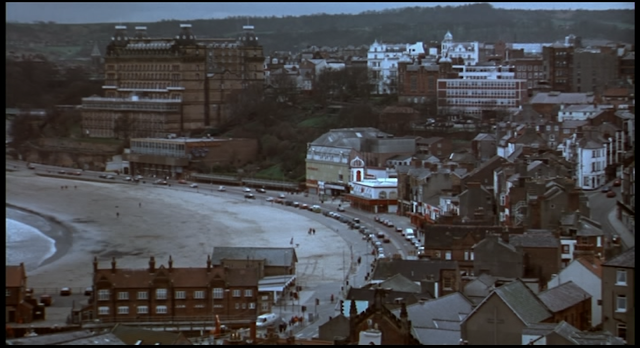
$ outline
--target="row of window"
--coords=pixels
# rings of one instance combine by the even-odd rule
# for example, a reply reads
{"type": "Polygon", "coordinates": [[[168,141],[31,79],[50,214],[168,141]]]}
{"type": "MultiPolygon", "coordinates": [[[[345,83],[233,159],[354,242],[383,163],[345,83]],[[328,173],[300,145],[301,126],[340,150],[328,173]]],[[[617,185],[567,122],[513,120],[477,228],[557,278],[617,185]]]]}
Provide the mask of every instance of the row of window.
{"type": "Polygon", "coordinates": [[[592,166],[591,170],[592,172],[603,171],[605,167],[605,161],[601,162],[597,161],[599,162],[592,162],[592,166]]]}
{"type": "Polygon", "coordinates": [[[447,99],[449,105],[466,106],[514,106],[518,105],[516,100],[506,100],[484,99],[467,99],[451,98],[447,99]]]}
{"type": "MultiPolygon", "coordinates": [[[[182,83],[178,81],[166,82],[136,82],[127,81],[123,82],[119,82],[117,85],[118,88],[123,89],[133,89],[156,90],[166,90],[169,88],[183,88],[182,83]]],[[[196,78],[199,78],[199,74],[197,74],[196,78]]]]}
{"type": "Polygon", "coordinates": [[[133,103],[121,103],[116,102],[112,103],[83,103],[83,109],[125,109],[148,110],[171,111],[179,111],[180,107],[177,103],[171,104],[166,104],[162,102],[154,103],[141,103],[137,102],[133,103]]]}
{"type": "Polygon", "coordinates": [[[473,96],[496,97],[516,97],[516,91],[512,90],[474,90],[476,89],[468,90],[453,90],[449,89],[445,91],[447,96],[473,96]]]}
{"type": "MultiPolygon", "coordinates": [[[[235,303],[235,309],[256,309],[255,303],[235,303]]],[[[117,306],[117,314],[122,315],[126,315],[130,314],[130,306],[117,306]]],[[[110,307],[106,306],[99,306],[98,309],[98,315],[110,315],[110,307]]],[[[168,310],[167,306],[159,305],[155,307],[155,314],[167,314],[168,310]]],[[[136,314],[149,314],[149,306],[136,306],[136,314]]],[[[195,304],[193,308],[200,309],[205,308],[205,304],[195,304]]],[[[176,309],[182,309],[186,308],[186,305],[176,305],[176,309]]]]}
{"type": "Polygon", "coordinates": [[[545,78],[545,74],[543,73],[534,73],[528,72],[530,73],[523,72],[519,72],[517,73],[516,74],[516,78],[523,79],[530,79],[534,78],[535,79],[543,79],[545,78]]]}
{"type": "MultiPolygon", "coordinates": [[[[443,252],[439,251],[440,250],[436,250],[432,253],[432,257],[435,259],[442,259],[444,255],[444,260],[452,260],[452,252],[451,250],[447,250],[443,252]]],[[[474,251],[470,250],[465,250],[464,253],[464,260],[467,261],[473,261],[474,259],[474,251]]]]}
{"type": "Polygon", "coordinates": [[[453,87],[458,88],[480,87],[489,88],[516,88],[517,84],[516,82],[509,82],[497,80],[484,80],[478,81],[460,80],[458,81],[446,81],[446,87],[449,88],[453,87]]]}
{"type": "MultiPolygon", "coordinates": [[[[110,289],[100,289],[98,292],[98,301],[108,301],[110,298],[110,289]]],[[[155,294],[155,299],[160,300],[166,300],[168,296],[168,289],[156,289],[155,294]]],[[[214,288],[212,291],[213,298],[218,299],[224,298],[224,288],[214,288]]],[[[137,300],[145,300],[149,299],[149,291],[137,291],[137,300]]],[[[201,290],[193,291],[193,299],[205,299],[205,291],[201,290]]],[[[174,299],[186,299],[186,291],[182,290],[175,290],[174,299]]],[[[118,294],[118,300],[129,300],[129,291],[120,291],[118,294]]],[[[241,297],[243,291],[239,289],[235,289],[231,291],[233,297],[241,297]]],[[[244,297],[253,297],[253,289],[244,289],[244,297]]]]}
{"type": "Polygon", "coordinates": [[[180,71],[180,65],[176,64],[170,65],[172,64],[121,64],[117,65],[109,64],[105,67],[107,71],[111,71],[115,70],[122,71],[180,71]]]}
{"type": "Polygon", "coordinates": [[[518,71],[543,71],[543,66],[534,65],[530,65],[522,66],[524,65],[520,65],[515,69],[518,71]]]}

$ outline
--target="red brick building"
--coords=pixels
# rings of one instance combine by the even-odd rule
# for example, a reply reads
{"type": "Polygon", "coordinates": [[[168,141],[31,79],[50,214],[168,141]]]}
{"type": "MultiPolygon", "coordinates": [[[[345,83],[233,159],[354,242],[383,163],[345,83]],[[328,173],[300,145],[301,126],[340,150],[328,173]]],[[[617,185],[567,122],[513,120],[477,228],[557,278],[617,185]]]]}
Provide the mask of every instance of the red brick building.
{"type": "Polygon", "coordinates": [[[558,323],[564,320],[568,323],[581,330],[587,330],[591,328],[590,324],[591,310],[591,295],[572,281],[570,281],[542,292],[537,295],[550,311],[553,316],[552,322],[558,323]]]}
{"type": "Polygon", "coordinates": [[[218,316],[222,322],[227,324],[240,323],[249,324],[257,318],[258,279],[258,268],[251,268],[230,270],[222,267],[213,268],[209,257],[206,267],[196,268],[175,268],[170,256],[167,267],[161,265],[157,267],[153,255],[149,261],[149,267],[145,269],[127,269],[117,268],[115,257],[111,262],[111,268],[100,269],[96,257],[93,263],[93,286],[94,292],[89,305],[82,310],[82,320],[93,320],[98,319],[104,322],[117,322],[177,320],[210,321],[214,316],[218,316]]]}
{"type": "Polygon", "coordinates": [[[44,313],[44,307],[38,309],[37,301],[32,299],[26,292],[27,288],[27,279],[25,265],[21,262],[20,265],[6,265],[5,283],[6,291],[6,298],[5,302],[6,310],[5,322],[29,323],[34,320],[34,312],[36,309],[44,313]]]}
{"type": "Polygon", "coordinates": [[[398,95],[400,103],[427,103],[435,101],[437,94],[437,80],[443,78],[457,78],[457,74],[451,68],[451,64],[436,64],[435,62],[429,63],[418,58],[418,61],[411,63],[399,63],[398,68],[398,95]]]}

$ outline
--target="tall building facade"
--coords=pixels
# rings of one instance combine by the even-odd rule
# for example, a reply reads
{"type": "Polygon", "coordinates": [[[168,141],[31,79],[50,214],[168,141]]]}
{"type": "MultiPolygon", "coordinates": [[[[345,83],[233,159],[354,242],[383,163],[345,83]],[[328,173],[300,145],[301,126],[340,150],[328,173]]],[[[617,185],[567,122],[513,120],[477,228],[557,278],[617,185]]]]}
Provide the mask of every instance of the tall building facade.
{"type": "Polygon", "coordinates": [[[145,27],[136,27],[135,35],[129,36],[126,26],[116,26],[114,35],[106,50],[105,61],[105,75],[104,96],[93,96],[83,99],[82,128],[85,135],[92,137],[118,137],[122,134],[114,128],[126,128],[129,135],[139,137],[163,137],[172,133],[186,134],[190,132],[222,125],[230,115],[228,104],[231,95],[252,83],[264,83],[263,52],[252,26],[244,26],[243,35],[236,39],[199,39],[193,34],[190,24],[181,24],[177,35],[173,38],[149,38],[145,27]]]}

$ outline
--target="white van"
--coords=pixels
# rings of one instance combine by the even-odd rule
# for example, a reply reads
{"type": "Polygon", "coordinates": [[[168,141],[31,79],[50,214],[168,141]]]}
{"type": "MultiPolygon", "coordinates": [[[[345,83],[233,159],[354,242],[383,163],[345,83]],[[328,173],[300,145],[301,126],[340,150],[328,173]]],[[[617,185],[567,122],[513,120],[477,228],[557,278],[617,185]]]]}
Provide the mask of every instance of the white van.
{"type": "Polygon", "coordinates": [[[413,229],[409,228],[405,229],[404,233],[403,233],[406,240],[411,240],[416,237],[415,236],[413,229]]]}
{"type": "Polygon", "coordinates": [[[268,327],[272,325],[276,324],[279,317],[277,314],[273,313],[267,313],[261,315],[257,317],[256,324],[257,327],[260,328],[268,327]]]}
{"type": "Polygon", "coordinates": [[[410,234],[413,234],[414,232],[412,228],[407,228],[402,231],[403,238],[404,236],[405,238],[408,233],[410,234]]]}

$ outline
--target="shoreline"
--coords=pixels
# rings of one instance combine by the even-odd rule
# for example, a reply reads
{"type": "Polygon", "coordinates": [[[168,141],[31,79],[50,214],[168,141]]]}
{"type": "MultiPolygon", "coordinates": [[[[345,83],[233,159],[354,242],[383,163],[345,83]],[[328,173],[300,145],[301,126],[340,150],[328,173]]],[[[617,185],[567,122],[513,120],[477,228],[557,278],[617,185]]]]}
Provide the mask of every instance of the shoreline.
{"type": "Polygon", "coordinates": [[[57,219],[56,217],[49,215],[10,203],[6,202],[5,205],[5,209],[11,209],[39,217],[46,221],[50,228],[49,230],[43,230],[29,219],[22,219],[17,217],[13,217],[10,219],[20,222],[36,229],[41,233],[54,241],[54,254],[41,262],[38,267],[28,271],[34,271],[39,268],[54,262],[66,255],[73,245],[73,237],[74,231],[73,227],[65,224],[57,219]]]}
{"type": "Polygon", "coordinates": [[[305,286],[313,286],[333,281],[343,281],[344,253],[350,251],[343,238],[314,213],[302,213],[270,204],[261,199],[250,201],[233,194],[183,191],[164,187],[123,185],[115,183],[81,182],[71,190],[59,190],[63,179],[34,175],[30,172],[7,172],[6,207],[38,216],[46,221],[33,220],[43,234],[55,241],[55,253],[36,268],[27,270],[30,287],[82,287],[90,285],[93,274],[91,263],[97,256],[100,268],[108,267],[110,261],[115,257],[119,268],[146,268],[150,256],[154,256],[159,264],[165,264],[170,255],[179,267],[205,267],[207,258],[215,246],[256,247],[288,247],[294,244],[298,255],[297,276],[305,286]],[[311,227],[316,228],[319,234],[311,236],[307,232],[311,227]],[[336,246],[327,250],[326,245],[336,246]],[[51,226],[48,232],[45,222],[51,226]]]}

